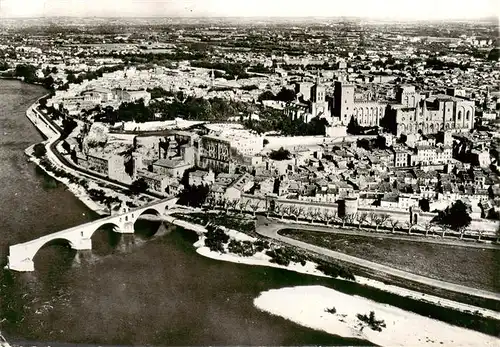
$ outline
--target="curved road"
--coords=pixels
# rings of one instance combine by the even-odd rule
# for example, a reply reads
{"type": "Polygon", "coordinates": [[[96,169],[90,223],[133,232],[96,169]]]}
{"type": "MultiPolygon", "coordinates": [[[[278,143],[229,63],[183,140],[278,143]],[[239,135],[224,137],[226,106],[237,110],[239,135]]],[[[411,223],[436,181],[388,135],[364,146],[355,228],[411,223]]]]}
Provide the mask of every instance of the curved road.
{"type": "Polygon", "coordinates": [[[280,229],[294,229],[321,232],[333,234],[339,234],[356,236],[393,239],[414,242],[440,244],[451,246],[487,249],[496,249],[500,250],[500,244],[484,243],[468,239],[448,238],[434,237],[430,236],[426,237],[421,233],[415,232],[408,237],[408,233],[404,233],[397,231],[394,233],[387,232],[389,228],[380,228],[378,232],[376,232],[373,227],[368,230],[365,228],[358,229],[357,227],[347,226],[343,228],[338,225],[332,224],[328,226],[315,224],[304,224],[300,222],[288,221],[280,221],[271,219],[269,222],[280,226],[280,229]]]}
{"type": "MultiPolygon", "coordinates": [[[[62,140],[61,136],[62,130],[54,121],[39,111],[37,107],[33,107],[32,111],[36,113],[50,123],[59,133],[59,137],[53,137],[48,139],[48,146],[46,146],[48,155],[52,154],[52,160],[56,162],[60,166],[62,166],[65,170],[70,172],[75,171],[80,175],[123,189],[127,189],[130,188],[130,185],[126,184],[116,181],[110,179],[104,176],[85,170],[78,166],[70,162],[57,150],[57,146],[62,140]]],[[[164,197],[154,193],[148,192],[140,194],[157,199],[162,199],[166,197],[164,197]]]]}
{"type": "Polygon", "coordinates": [[[266,237],[322,255],[337,259],[344,262],[353,264],[379,272],[403,279],[429,286],[446,290],[478,297],[500,301],[500,294],[484,290],[476,289],[452,283],[426,277],[418,275],[366,260],[310,244],[287,237],[278,234],[278,231],[288,227],[281,224],[275,223],[262,216],[257,216],[256,232],[260,235],[266,237]]]}

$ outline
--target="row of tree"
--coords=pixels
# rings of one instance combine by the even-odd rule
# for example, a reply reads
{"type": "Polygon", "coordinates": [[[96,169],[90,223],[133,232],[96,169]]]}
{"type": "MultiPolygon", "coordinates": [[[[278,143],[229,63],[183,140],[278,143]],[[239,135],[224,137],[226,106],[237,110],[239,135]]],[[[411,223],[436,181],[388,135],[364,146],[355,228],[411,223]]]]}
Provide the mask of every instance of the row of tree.
{"type": "Polygon", "coordinates": [[[73,72],[69,72],[67,76],[67,83],[60,89],[66,89],[69,87],[68,84],[79,84],[86,80],[94,80],[102,77],[104,73],[109,73],[122,70],[124,69],[125,65],[121,64],[117,65],[109,66],[104,66],[100,68],[95,71],[82,72],[77,75],[76,76],[73,72]]]}
{"type": "Polygon", "coordinates": [[[249,113],[258,108],[254,105],[243,102],[217,98],[207,99],[188,96],[184,101],[179,100],[177,93],[173,102],[169,102],[164,100],[153,100],[147,106],[142,99],[134,102],[126,102],[121,104],[117,110],[110,107],[103,109],[97,109],[96,120],[111,123],[122,121],[128,121],[145,122],[155,120],[172,120],[178,117],[191,120],[216,121],[224,121],[231,117],[237,117],[243,114],[249,113]]]}
{"type": "Polygon", "coordinates": [[[213,196],[208,196],[206,202],[208,206],[225,209],[227,214],[230,211],[238,211],[241,213],[251,210],[255,216],[258,211],[265,212],[267,215],[272,214],[281,218],[291,218],[299,221],[300,219],[315,222],[325,223],[325,225],[338,224],[344,227],[347,225],[355,226],[359,229],[363,226],[375,227],[375,231],[379,231],[380,227],[390,228],[393,234],[398,229],[405,229],[410,233],[414,230],[419,230],[424,231],[426,236],[431,232],[435,232],[438,228],[441,236],[444,237],[448,229],[460,233],[460,238],[464,236],[465,231],[472,221],[468,206],[459,200],[446,209],[440,212],[433,220],[418,224],[408,222],[404,223],[396,219],[385,213],[368,213],[364,212],[351,214],[340,214],[334,210],[321,210],[318,208],[307,208],[300,206],[277,205],[272,212],[267,206],[265,202],[259,200],[247,201],[226,199],[214,200],[213,196]]]}
{"type": "Polygon", "coordinates": [[[258,100],[259,101],[261,102],[267,100],[273,100],[277,101],[290,102],[295,100],[296,98],[296,93],[292,90],[284,87],[275,95],[273,92],[268,90],[259,95],[258,100]]]}
{"type": "Polygon", "coordinates": [[[294,119],[284,114],[282,110],[278,110],[270,108],[263,108],[260,113],[259,120],[250,119],[243,121],[243,125],[247,128],[255,131],[260,134],[276,131],[286,136],[310,136],[325,135],[328,124],[327,119],[315,117],[308,124],[301,119],[294,119]]]}
{"type": "Polygon", "coordinates": [[[239,63],[229,63],[213,62],[206,60],[200,60],[198,61],[191,61],[191,66],[200,68],[204,68],[218,70],[222,70],[226,73],[222,73],[219,71],[215,71],[215,77],[221,77],[225,78],[229,80],[233,80],[237,78],[247,78],[251,76],[246,72],[248,65],[239,63]]]}

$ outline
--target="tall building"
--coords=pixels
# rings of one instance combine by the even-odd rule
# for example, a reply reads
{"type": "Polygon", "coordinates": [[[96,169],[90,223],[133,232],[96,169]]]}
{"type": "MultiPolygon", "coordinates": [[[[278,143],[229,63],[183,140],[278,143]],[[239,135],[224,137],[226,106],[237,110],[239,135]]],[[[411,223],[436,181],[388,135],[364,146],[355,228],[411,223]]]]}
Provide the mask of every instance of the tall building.
{"type": "Polygon", "coordinates": [[[474,102],[460,97],[442,94],[427,97],[417,92],[414,86],[399,86],[396,95],[397,103],[389,106],[386,119],[386,127],[396,135],[421,133],[426,134],[438,133],[440,131],[451,131],[456,132],[467,131],[473,128],[475,108],[474,102]]]}
{"type": "Polygon", "coordinates": [[[356,97],[355,86],[341,81],[335,81],[334,98],[334,116],[339,120],[342,125],[348,125],[353,117],[361,126],[379,126],[381,119],[383,119],[385,114],[386,104],[373,100],[373,95],[371,94],[361,97],[356,97]]]}
{"type": "Polygon", "coordinates": [[[294,101],[287,104],[284,111],[286,115],[290,117],[292,120],[299,119],[306,123],[310,122],[314,117],[324,118],[331,122],[331,112],[326,94],[326,88],[321,82],[318,71],[315,83],[311,86],[311,82],[299,82],[296,87],[296,92],[300,92],[303,96],[304,103],[294,101]]]}
{"type": "Polygon", "coordinates": [[[263,138],[245,131],[231,130],[221,132],[217,135],[206,135],[201,137],[199,144],[199,166],[204,169],[210,169],[216,172],[233,172],[236,162],[242,162],[244,158],[249,158],[259,153],[263,148],[263,138]]]}
{"type": "Polygon", "coordinates": [[[326,88],[321,82],[318,71],[316,79],[316,83],[312,86],[310,99],[311,101],[310,107],[310,111],[312,118],[324,116],[322,117],[329,119],[331,115],[329,108],[329,104],[326,100],[326,88]]]}

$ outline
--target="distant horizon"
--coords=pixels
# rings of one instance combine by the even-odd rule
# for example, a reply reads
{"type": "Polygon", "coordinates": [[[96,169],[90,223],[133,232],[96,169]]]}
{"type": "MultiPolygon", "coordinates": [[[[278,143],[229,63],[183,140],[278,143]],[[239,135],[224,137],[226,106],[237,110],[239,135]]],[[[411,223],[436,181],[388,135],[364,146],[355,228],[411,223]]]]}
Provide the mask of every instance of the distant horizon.
{"type": "Polygon", "coordinates": [[[287,18],[338,18],[349,17],[374,20],[415,21],[432,21],[497,19],[500,8],[496,0],[478,0],[457,2],[453,0],[350,0],[346,2],[342,0],[309,0],[305,3],[300,3],[287,0],[0,0],[0,18],[8,19],[39,18],[58,18],[62,17],[75,18],[287,18]]]}
{"type": "Polygon", "coordinates": [[[240,19],[245,20],[260,19],[264,20],[281,19],[299,20],[310,19],[354,19],[387,22],[387,21],[400,22],[440,22],[461,21],[474,22],[487,20],[500,22],[500,17],[493,15],[474,18],[465,18],[461,17],[440,19],[436,18],[424,19],[426,18],[405,18],[373,17],[349,15],[335,16],[319,16],[315,15],[303,16],[287,16],[283,15],[265,16],[260,15],[250,16],[220,15],[207,16],[199,15],[190,15],[153,16],[149,15],[145,16],[119,15],[115,16],[111,15],[102,16],[98,15],[87,16],[67,15],[42,15],[44,16],[20,17],[0,17],[1,18],[7,20],[54,19],[121,19],[119,18],[128,19],[202,19],[206,20],[213,19],[240,19]]]}

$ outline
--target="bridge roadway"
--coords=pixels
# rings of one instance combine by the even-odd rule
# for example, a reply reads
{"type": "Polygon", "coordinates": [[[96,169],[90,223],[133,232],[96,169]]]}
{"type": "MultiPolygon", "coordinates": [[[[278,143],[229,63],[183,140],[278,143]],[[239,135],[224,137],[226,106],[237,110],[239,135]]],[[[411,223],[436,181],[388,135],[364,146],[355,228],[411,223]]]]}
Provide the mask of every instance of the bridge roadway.
{"type": "Polygon", "coordinates": [[[134,234],[134,224],[141,215],[148,212],[162,217],[165,214],[176,205],[177,198],[167,198],[169,199],[159,200],[147,205],[132,209],[120,214],[110,216],[47,235],[41,237],[30,241],[10,246],[9,252],[7,269],[25,272],[30,271],[34,271],[34,264],[33,260],[37,252],[45,245],[56,240],[62,240],[69,243],[70,247],[76,250],[92,250],[92,245],[91,238],[95,231],[105,225],[112,225],[115,232],[134,234]]]}
{"type": "MultiPolygon", "coordinates": [[[[454,292],[462,293],[467,295],[500,301],[500,293],[496,293],[484,290],[477,289],[414,274],[377,263],[314,245],[287,237],[278,234],[278,231],[284,229],[302,229],[301,225],[287,225],[270,220],[262,216],[258,216],[256,227],[256,231],[259,235],[273,239],[297,247],[307,250],[311,252],[349,263],[399,278],[411,281],[417,283],[454,292]]],[[[314,229],[311,226],[309,230],[314,229]]]]}

